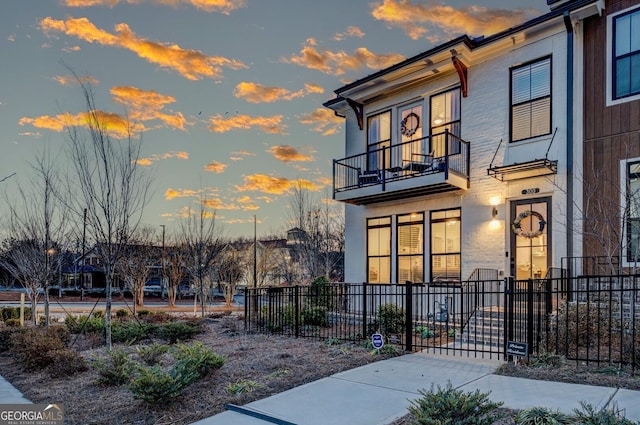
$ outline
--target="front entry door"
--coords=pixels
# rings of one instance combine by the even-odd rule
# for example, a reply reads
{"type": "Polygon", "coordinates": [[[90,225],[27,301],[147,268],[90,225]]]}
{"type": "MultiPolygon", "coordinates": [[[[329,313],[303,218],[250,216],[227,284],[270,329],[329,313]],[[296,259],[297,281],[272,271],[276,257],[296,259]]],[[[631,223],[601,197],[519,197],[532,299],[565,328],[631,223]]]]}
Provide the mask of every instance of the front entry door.
{"type": "Polygon", "coordinates": [[[540,198],[534,199],[511,201],[511,223],[510,228],[511,250],[511,274],[517,280],[523,280],[533,278],[544,278],[550,265],[551,257],[551,198],[540,198]]]}

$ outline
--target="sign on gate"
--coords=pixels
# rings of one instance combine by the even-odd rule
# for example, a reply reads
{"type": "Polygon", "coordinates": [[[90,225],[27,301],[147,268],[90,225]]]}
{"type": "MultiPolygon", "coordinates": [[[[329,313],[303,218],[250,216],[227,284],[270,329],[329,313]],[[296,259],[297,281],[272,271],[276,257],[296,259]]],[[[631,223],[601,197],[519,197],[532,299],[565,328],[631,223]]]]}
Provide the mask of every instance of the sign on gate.
{"type": "Polygon", "coordinates": [[[372,336],[372,344],[374,348],[379,350],[380,349],[382,348],[384,344],[384,340],[382,335],[378,333],[374,333],[372,336]]]}
{"type": "Polygon", "coordinates": [[[507,341],[506,351],[506,355],[510,355],[520,357],[526,357],[528,354],[528,344],[526,343],[511,341],[507,341]]]}

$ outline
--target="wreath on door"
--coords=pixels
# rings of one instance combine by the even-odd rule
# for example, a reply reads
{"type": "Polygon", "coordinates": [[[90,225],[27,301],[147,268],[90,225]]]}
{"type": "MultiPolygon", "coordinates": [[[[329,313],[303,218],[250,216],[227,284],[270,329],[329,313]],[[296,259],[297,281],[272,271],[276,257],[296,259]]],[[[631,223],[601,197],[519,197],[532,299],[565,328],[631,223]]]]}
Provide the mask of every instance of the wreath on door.
{"type": "Polygon", "coordinates": [[[411,112],[401,121],[400,131],[402,135],[409,137],[416,133],[417,129],[419,128],[420,122],[419,116],[415,113],[411,112]]]}
{"type": "Polygon", "coordinates": [[[512,223],[512,229],[515,234],[521,236],[532,239],[542,234],[546,225],[546,222],[543,217],[540,213],[535,211],[527,210],[520,213],[516,219],[512,223]],[[524,231],[521,226],[521,221],[530,216],[538,218],[539,224],[537,230],[528,231],[524,231]]]}

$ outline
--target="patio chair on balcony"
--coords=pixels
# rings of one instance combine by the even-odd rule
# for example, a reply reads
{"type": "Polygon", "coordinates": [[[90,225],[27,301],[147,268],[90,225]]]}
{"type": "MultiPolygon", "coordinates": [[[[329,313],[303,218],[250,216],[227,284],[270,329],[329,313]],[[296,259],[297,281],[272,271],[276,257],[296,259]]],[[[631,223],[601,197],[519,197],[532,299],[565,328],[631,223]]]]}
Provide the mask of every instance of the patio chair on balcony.
{"type": "Polygon", "coordinates": [[[380,183],[382,180],[381,175],[379,170],[360,170],[358,176],[358,186],[370,185],[380,183]]]}
{"type": "Polygon", "coordinates": [[[430,170],[435,169],[436,165],[434,161],[434,156],[435,152],[432,151],[428,154],[422,154],[416,153],[412,154],[411,160],[405,160],[404,163],[403,170],[412,172],[417,173],[423,173],[430,170]]]}

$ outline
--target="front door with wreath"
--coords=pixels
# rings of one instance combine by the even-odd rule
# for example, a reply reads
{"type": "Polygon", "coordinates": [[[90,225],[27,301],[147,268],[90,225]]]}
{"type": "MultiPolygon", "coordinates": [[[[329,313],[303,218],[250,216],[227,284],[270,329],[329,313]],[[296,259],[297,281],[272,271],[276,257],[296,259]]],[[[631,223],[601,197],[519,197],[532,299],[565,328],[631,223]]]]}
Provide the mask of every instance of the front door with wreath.
{"type": "Polygon", "coordinates": [[[511,221],[510,225],[511,243],[511,274],[517,280],[544,278],[550,265],[551,255],[551,249],[550,208],[551,198],[539,198],[511,202],[511,221]]]}

